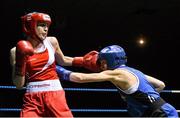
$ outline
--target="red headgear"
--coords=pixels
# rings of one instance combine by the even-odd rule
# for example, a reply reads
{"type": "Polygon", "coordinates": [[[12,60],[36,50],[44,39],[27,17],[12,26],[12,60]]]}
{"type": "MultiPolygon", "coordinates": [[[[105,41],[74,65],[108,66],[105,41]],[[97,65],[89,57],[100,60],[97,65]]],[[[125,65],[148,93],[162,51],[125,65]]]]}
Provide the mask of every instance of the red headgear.
{"type": "Polygon", "coordinates": [[[37,22],[46,22],[48,25],[49,27],[51,23],[51,19],[49,15],[44,13],[32,12],[33,13],[28,13],[28,14],[21,17],[22,21],[22,25],[23,31],[26,35],[36,35],[35,29],[37,25],[37,22]]]}

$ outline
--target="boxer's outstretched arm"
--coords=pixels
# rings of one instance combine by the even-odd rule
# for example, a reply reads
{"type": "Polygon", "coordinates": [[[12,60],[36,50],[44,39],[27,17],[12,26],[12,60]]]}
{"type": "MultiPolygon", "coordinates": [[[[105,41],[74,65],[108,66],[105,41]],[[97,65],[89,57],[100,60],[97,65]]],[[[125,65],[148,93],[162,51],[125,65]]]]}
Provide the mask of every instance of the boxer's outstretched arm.
{"type": "Polygon", "coordinates": [[[59,44],[59,40],[56,39],[56,37],[51,37],[47,38],[51,43],[55,50],[55,56],[57,64],[63,66],[70,66],[83,67],[93,72],[100,72],[100,70],[97,64],[98,54],[98,52],[96,51],[91,51],[85,55],[81,57],[76,57],[72,58],[74,57],[65,56],[62,51],[59,44]]]}
{"type": "Polygon", "coordinates": [[[110,81],[113,77],[114,76],[107,75],[103,73],[84,73],[74,72],[70,74],[70,81],[78,83],[82,83],[93,82],[99,82],[110,81]]]}
{"type": "Polygon", "coordinates": [[[56,65],[56,70],[60,79],[73,82],[80,83],[95,82],[109,81],[113,79],[112,78],[115,76],[108,75],[102,72],[100,73],[95,73],[87,74],[85,73],[73,72],[62,67],[58,65],[56,65]]]}

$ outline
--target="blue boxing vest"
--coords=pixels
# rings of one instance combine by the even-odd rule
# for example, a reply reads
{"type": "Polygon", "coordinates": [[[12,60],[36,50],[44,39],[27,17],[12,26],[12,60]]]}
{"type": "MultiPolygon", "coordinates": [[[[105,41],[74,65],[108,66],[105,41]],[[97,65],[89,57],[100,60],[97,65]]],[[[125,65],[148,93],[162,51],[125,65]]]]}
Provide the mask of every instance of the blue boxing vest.
{"type": "Polygon", "coordinates": [[[124,65],[117,68],[117,69],[119,68],[124,69],[129,72],[136,76],[138,83],[136,90],[132,92],[128,91],[129,89],[124,91],[122,90],[118,87],[118,91],[119,91],[124,101],[125,100],[127,104],[127,109],[130,115],[135,117],[142,116],[147,109],[154,103],[152,102],[158,101],[156,100],[160,99],[160,95],[155,89],[151,83],[150,83],[146,80],[146,76],[140,71],[130,67],[124,65]]]}

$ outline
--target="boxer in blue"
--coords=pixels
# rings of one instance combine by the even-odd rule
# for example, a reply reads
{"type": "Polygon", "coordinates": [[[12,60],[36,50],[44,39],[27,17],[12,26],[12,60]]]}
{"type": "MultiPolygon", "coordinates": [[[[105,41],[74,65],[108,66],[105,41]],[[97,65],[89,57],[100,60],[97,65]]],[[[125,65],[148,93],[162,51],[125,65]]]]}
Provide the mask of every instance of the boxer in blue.
{"type": "Polygon", "coordinates": [[[153,77],[144,74],[140,71],[136,69],[130,67],[126,65],[127,61],[126,53],[125,52],[123,48],[117,45],[112,45],[104,48],[98,53],[95,54],[93,59],[92,56],[89,61],[91,62],[92,61],[91,69],[96,68],[95,70],[101,70],[101,72],[91,73],[85,73],[73,72],[65,69],[59,66],[56,66],[56,69],[59,75],[62,79],[74,82],[82,83],[91,82],[96,82],[109,81],[114,84],[117,88],[123,99],[127,104],[127,109],[130,115],[130,116],[137,117],[178,117],[178,114],[175,108],[171,105],[162,99],[159,93],[160,91],[164,89],[165,85],[164,82],[161,81],[153,77]]]}

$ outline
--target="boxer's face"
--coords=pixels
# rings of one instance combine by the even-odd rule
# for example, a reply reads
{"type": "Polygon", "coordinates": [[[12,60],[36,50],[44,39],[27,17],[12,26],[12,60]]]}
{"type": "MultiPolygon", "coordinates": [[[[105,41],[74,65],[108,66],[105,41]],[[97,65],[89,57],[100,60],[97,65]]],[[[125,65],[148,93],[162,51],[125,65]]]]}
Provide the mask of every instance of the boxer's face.
{"type": "Polygon", "coordinates": [[[107,70],[107,64],[106,60],[101,60],[100,63],[100,68],[102,71],[107,70]]]}
{"type": "Polygon", "coordinates": [[[37,23],[36,32],[37,36],[42,40],[44,40],[47,36],[49,27],[47,23],[45,22],[39,22],[37,23]]]}

